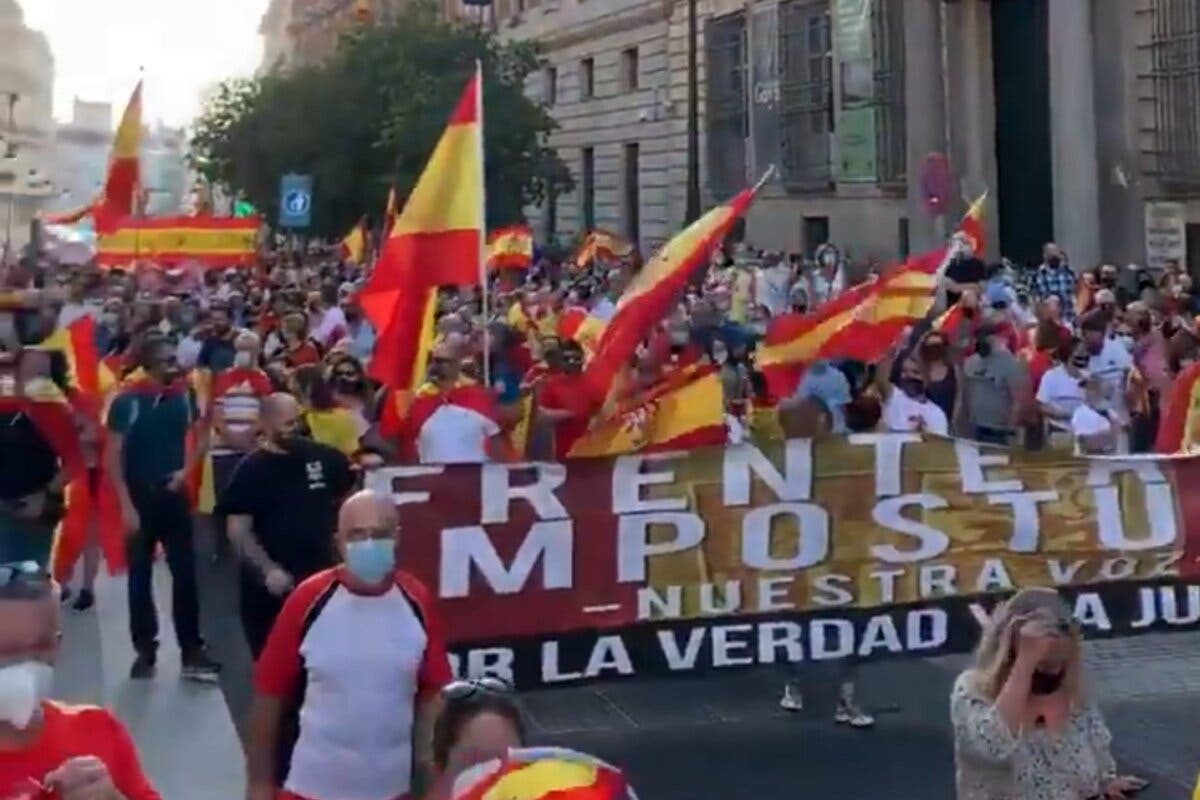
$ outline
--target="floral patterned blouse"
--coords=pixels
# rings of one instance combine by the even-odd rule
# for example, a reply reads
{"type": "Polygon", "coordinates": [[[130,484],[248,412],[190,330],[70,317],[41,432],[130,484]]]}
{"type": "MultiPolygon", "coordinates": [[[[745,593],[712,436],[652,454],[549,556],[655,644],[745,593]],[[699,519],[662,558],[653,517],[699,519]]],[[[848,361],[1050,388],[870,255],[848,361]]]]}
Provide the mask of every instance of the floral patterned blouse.
{"type": "Polygon", "coordinates": [[[1014,736],[993,707],[993,701],[980,692],[974,672],[969,670],[958,676],[951,693],[951,717],[955,741],[957,800],[1086,800],[1100,795],[1102,782],[1115,775],[1115,764],[1110,751],[1111,736],[1097,708],[1090,704],[1075,709],[1061,730],[1026,729],[1014,736]]]}

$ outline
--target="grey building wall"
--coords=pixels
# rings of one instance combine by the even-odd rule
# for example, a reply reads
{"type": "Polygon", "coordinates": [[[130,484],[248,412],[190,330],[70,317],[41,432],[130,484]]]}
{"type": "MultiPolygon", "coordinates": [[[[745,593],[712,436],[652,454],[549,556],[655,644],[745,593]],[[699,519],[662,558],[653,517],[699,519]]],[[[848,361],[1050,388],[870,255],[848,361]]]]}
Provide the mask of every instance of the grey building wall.
{"type": "MultiPolygon", "coordinates": [[[[837,139],[831,142],[832,181],[827,188],[798,192],[772,180],[747,216],[747,236],[755,246],[788,251],[811,250],[816,243],[803,241],[805,217],[826,218],[831,239],[857,257],[891,260],[899,250],[901,224],[906,224],[913,252],[936,245],[978,194],[991,191],[985,222],[990,259],[1000,254],[996,146],[997,114],[993,73],[991,9],[984,0],[903,0],[905,180],[884,185],[845,182],[838,173],[837,139]],[[919,176],[926,155],[946,153],[955,174],[951,202],[941,220],[932,219],[924,208],[919,176]]],[[[663,0],[543,0],[532,8],[497,19],[501,35],[541,40],[548,62],[557,69],[557,100],[552,111],[562,127],[552,140],[579,183],[582,147],[595,148],[596,225],[623,231],[621,146],[634,140],[641,145],[641,243],[645,249],[661,243],[683,225],[687,170],[687,2],[663,0]],[[621,50],[635,45],[639,50],[642,89],[623,92],[618,81],[621,50]],[[594,58],[596,98],[579,99],[580,61],[594,58]]],[[[1146,259],[1145,203],[1161,200],[1183,203],[1188,224],[1200,225],[1200,182],[1193,188],[1162,180],[1153,161],[1157,107],[1149,53],[1156,22],[1173,0],[1056,0],[1049,8],[1050,100],[1054,235],[1084,268],[1097,261],[1142,262],[1146,259]]],[[[751,68],[746,102],[751,123],[746,141],[745,184],[780,157],[778,136],[752,124],[778,114],[778,87],[751,68]]],[[[742,11],[749,19],[782,5],[776,0],[699,0],[700,109],[703,118],[708,100],[704,32],[709,20],[742,11]]],[[[580,230],[582,202],[578,192],[557,200],[557,230],[566,237],[580,230]]],[[[711,189],[706,123],[702,118],[700,169],[705,204],[722,200],[711,189]]],[[[767,40],[749,31],[747,61],[779,65],[755,50],[767,40]]],[[[840,99],[838,41],[832,46],[834,104],[840,99]]],[[[543,74],[531,81],[529,92],[544,97],[543,74]]],[[[1200,66],[1200,45],[1193,37],[1193,62],[1200,66]]],[[[543,210],[531,209],[531,222],[544,222],[543,210]]]]}

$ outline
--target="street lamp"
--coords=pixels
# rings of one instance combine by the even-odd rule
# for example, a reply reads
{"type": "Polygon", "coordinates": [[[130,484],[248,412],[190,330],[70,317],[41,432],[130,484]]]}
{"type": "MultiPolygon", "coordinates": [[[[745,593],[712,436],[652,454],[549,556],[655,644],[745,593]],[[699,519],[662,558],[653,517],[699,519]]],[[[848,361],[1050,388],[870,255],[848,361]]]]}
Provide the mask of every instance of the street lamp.
{"type": "Polygon", "coordinates": [[[699,139],[699,111],[698,62],[697,41],[698,35],[697,6],[698,0],[687,0],[687,78],[688,94],[687,117],[687,180],[685,222],[690,223],[700,218],[699,139]]]}
{"type": "MultiPolygon", "coordinates": [[[[16,160],[16,136],[15,107],[21,95],[14,91],[6,92],[8,105],[8,136],[4,151],[4,160],[9,161],[16,160]]],[[[9,193],[5,233],[5,241],[4,250],[6,254],[11,252],[12,230],[15,214],[16,192],[16,176],[13,172],[12,183],[9,193]]]]}

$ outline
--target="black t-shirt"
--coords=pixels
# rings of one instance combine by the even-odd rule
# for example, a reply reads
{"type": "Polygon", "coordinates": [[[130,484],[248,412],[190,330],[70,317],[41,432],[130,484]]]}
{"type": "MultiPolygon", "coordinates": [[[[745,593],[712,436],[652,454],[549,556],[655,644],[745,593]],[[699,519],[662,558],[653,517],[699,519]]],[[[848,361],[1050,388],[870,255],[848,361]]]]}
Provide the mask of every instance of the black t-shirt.
{"type": "Polygon", "coordinates": [[[59,459],[52,445],[45,439],[29,416],[19,412],[0,413],[0,500],[17,500],[47,489],[59,470],[59,459]]]}
{"type": "MultiPolygon", "coordinates": [[[[980,284],[986,279],[987,268],[982,260],[975,258],[959,258],[954,260],[948,265],[945,276],[959,284],[980,284]]],[[[948,291],[947,296],[948,304],[953,305],[961,297],[961,293],[948,291]]]]}
{"type": "Polygon", "coordinates": [[[333,538],[340,501],[353,489],[354,477],[348,458],[336,449],[308,440],[302,440],[288,453],[279,453],[258,449],[246,455],[238,465],[216,508],[216,514],[251,516],[254,537],[272,560],[299,580],[334,564],[336,560],[333,538]]]}
{"type": "Polygon", "coordinates": [[[223,371],[232,367],[235,359],[236,349],[234,343],[236,334],[232,332],[224,336],[211,335],[202,342],[200,351],[197,357],[197,365],[209,369],[214,373],[223,371]]]}

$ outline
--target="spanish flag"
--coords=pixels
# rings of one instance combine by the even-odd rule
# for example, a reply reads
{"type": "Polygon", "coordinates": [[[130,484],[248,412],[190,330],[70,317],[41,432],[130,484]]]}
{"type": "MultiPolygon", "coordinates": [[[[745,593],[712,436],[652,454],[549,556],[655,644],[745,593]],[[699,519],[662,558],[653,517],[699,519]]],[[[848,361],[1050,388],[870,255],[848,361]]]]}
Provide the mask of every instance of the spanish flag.
{"type": "Polygon", "coordinates": [[[494,230],[487,238],[487,268],[489,272],[502,269],[526,269],[531,265],[534,251],[533,235],[529,226],[517,225],[494,230]]]}
{"type": "Polygon", "coordinates": [[[386,201],[381,239],[385,240],[389,238],[399,212],[398,200],[395,187],[391,186],[386,201]]]}
{"type": "Polygon", "coordinates": [[[367,242],[366,222],[364,218],[358,222],[344,238],[341,243],[342,255],[350,262],[357,265],[362,265],[366,254],[367,242]]]}
{"type": "Polygon", "coordinates": [[[83,208],[63,213],[41,215],[46,224],[73,225],[88,216],[93,216],[97,230],[110,228],[123,218],[132,215],[135,210],[140,180],[139,154],[142,128],[142,82],[139,81],[125,109],[116,134],[108,165],[106,178],[102,194],[83,208]]]}
{"type": "Polygon", "coordinates": [[[580,345],[589,356],[593,353],[606,325],[602,320],[589,314],[587,310],[580,307],[572,307],[563,311],[556,320],[557,334],[561,339],[574,341],[580,345]]]}
{"type": "Polygon", "coordinates": [[[434,338],[434,318],[439,287],[481,283],[484,224],[484,194],[482,88],[481,68],[479,64],[452,114],[447,127],[403,209],[360,296],[360,302],[378,337],[370,365],[371,375],[385,385],[406,390],[418,388],[424,379],[428,354],[434,338]]]}
{"type": "Polygon", "coordinates": [[[665,317],[697,269],[707,267],[711,252],[719,245],[735,223],[748,209],[757,191],[758,186],[743,191],[726,203],[711,210],[669,241],[635,277],[620,298],[613,316],[606,326],[584,373],[589,390],[598,403],[604,403],[621,370],[629,363],[640,343],[654,326],[665,317]]]}
{"type": "Polygon", "coordinates": [[[597,457],[652,450],[688,449],[725,443],[727,436],[724,419],[723,387],[716,368],[695,366],[680,370],[592,427],[571,445],[567,458],[597,457]]]}
{"type": "Polygon", "coordinates": [[[1194,453],[1200,450],[1200,362],[1182,370],[1172,383],[1169,391],[1163,400],[1162,413],[1154,449],[1161,454],[1194,453]]]}
{"type": "Polygon", "coordinates": [[[592,262],[598,259],[608,261],[617,261],[632,256],[635,251],[634,245],[613,233],[598,229],[590,232],[585,237],[571,263],[578,269],[584,269],[592,262]]]}
{"type": "Polygon", "coordinates": [[[103,231],[116,226],[120,220],[135,213],[141,181],[139,156],[142,132],[142,82],[139,81],[125,109],[116,133],[109,161],[103,194],[94,212],[96,231],[103,231]]]}
{"type": "Polygon", "coordinates": [[[110,229],[97,235],[97,263],[103,267],[122,267],[139,258],[154,261],[159,264],[175,264],[184,261],[196,261],[209,268],[219,268],[250,265],[255,259],[261,221],[259,217],[230,218],[202,217],[157,217],[151,219],[127,217],[110,222],[110,229]]]}

